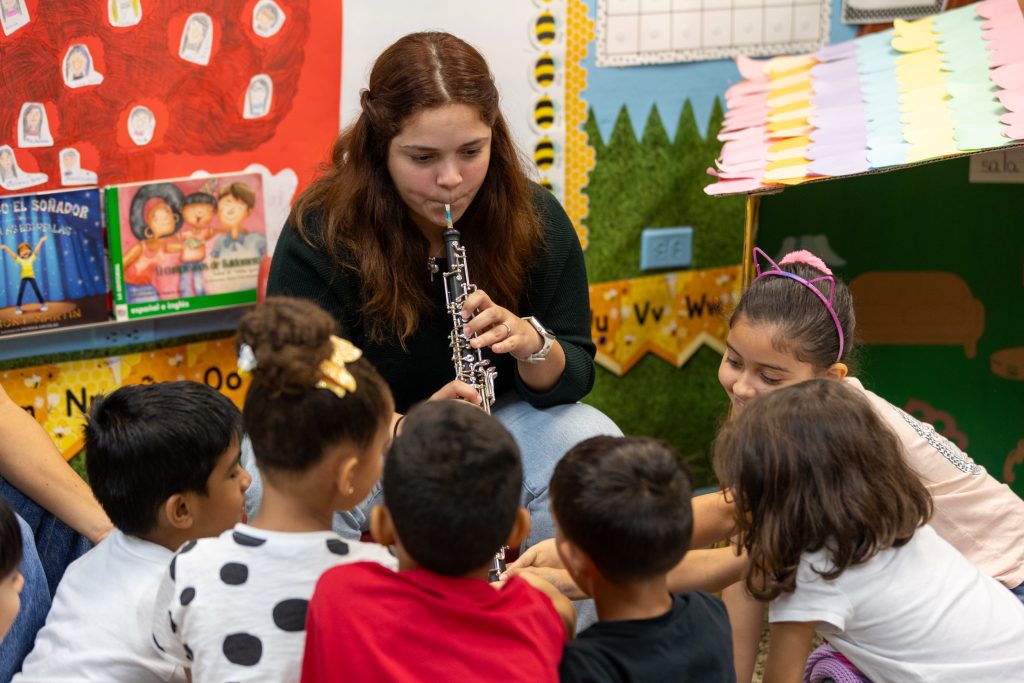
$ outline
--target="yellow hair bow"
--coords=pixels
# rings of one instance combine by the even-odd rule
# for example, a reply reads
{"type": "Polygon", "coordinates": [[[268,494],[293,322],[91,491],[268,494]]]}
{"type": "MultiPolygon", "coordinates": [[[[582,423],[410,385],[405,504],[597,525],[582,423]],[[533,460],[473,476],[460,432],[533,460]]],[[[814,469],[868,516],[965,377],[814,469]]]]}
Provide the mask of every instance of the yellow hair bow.
{"type": "Polygon", "coordinates": [[[323,361],[319,367],[321,379],[315,384],[315,388],[326,389],[332,392],[340,398],[344,397],[347,393],[356,391],[357,385],[356,381],[352,374],[346,369],[345,364],[354,362],[362,356],[362,351],[350,342],[337,336],[331,335],[331,340],[334,350],[330,358],[323,361]]]}

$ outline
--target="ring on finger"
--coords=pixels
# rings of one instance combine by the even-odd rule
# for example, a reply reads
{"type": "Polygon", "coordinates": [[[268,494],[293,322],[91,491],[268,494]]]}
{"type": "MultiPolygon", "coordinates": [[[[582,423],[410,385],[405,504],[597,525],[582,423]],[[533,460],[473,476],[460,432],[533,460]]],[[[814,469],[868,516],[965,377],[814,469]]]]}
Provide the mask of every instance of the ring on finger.
{"type": "Polygon", "coordinates": [[[505,327],[507,333],[504,339],[506,339],[512,335],[512,331],[510,326],[505,322],[500,322],[499,325],[505,327]]]}

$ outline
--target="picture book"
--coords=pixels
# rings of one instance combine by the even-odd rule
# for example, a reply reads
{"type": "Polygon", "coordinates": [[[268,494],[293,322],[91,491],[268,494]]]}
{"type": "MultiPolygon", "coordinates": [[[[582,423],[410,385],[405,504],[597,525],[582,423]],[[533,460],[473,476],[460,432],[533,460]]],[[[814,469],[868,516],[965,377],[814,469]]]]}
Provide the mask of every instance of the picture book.
{"type": "Polygon", "coordinates": [[[102,206],[99,188],[81,189],[0,197],[0,336],[107,321],[109,313],[109,295],[103,235],[102,206]]]}
{"type": "Polygon", "coordinates": [[[125,320],[255,302],[260,261],[267,253],[266,216],[261,176],[257,173],[240,173],[117,185],[104,188],[109,239],[114,310],[116,319],[125,320]]]}

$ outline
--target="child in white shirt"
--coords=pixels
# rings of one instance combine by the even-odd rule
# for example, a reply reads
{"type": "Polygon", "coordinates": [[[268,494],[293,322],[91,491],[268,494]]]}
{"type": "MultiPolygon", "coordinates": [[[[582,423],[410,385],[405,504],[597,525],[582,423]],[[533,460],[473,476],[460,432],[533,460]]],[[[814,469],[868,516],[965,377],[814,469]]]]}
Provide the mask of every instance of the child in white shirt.
{"type": "Polygon", "coordinates": [[[175,549],[188,541],[221,533],[241,519],[245,492],[251,478],[239,465],[241,422],[239,412],[230,400],[205,384],[187,381],[125,386],[92,402],[85,429],[86,466],[93,492],[116,528],[100,543],[68,567],[58,587],[45,624],[15,681],[19,683],[51,683],[58,680],[147,683],[184,682],[185,670],[162,659],[153,646],[150,630],[155,592],[175,549]]]}
{"type": "Polygon", "coordinates": [[[1024,610],[1013,594],[969,562],[926,523],[932,512],[932,497],[902,457],[900,442],[864,396],[842,383],[821,379],[786,387],[757,398],[723,428],[715,447],[715,470],[723,487],[733,497],[740,545],[747,551],[751,568],[744,584],[757,599],[770,600],[771,639],[765,683],[800,681],[815,631],[875,683],[895,681],[998,683],[1019,678],[1024,666],[1024,610]]]}

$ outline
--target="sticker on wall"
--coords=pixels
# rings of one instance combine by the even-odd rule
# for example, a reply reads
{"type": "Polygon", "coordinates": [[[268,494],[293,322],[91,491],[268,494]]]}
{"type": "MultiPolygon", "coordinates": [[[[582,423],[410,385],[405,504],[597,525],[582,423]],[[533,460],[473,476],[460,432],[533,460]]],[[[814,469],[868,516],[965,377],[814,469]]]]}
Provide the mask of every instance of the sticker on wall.
{"type": "Polygon", "coordinates": [[[535,18],[534,23],[533,38],[538,45],[542,47],[546,47],[551,45],[558,39],[558,27],[554,15],[549,11],[543,11],[535,18]]]}
{"type": "Polygon", "coordinates": [[[77,149],[70,147],[59,151],[60,179],[62,186],[76,186],[97,184],[98,178],[96,172],[81,168],[81,155],[77,149]]]}
{"type": "Polygon", "coordinates": [[[28,24],[30,20],[29,12],[24,0],[0,0],[0,24],[5,35],[9,36],[28,24]]]}
{"type": "Polygon", "coordinates": [[[128,27],[136,25],[141,21],[142,15],[142,0],[108,0],[108,20],[111,26],[118,27],[128,27]]]}
{"type": "Polygon", "coordinates": [[[9,145],[2,145],[0,149],[0,188],[14,191],[36,186],[45,183],[49,177],[43,173],[32,173],[24,171],[18,166],[14,151],[9,145]]]}
{"type": "Polygon", "coordinates": [[[817,50],[828,41],[832,0],[777,0],[767,5],[739,0],[718,0],[711,2],[684,0],[678,2],[641,0],[598,0],[597,45],[597,66],[628,66],[718,59],[740,55],[766,55],[789,54],[817,50]]]}
{"type": "Polygon", "coordinates": [[[63,82],[70,88],[76,88],[101,84],[103,80],[103,75],[96,71],[91,53],[88,46],[83,43],[77,43],[70,46],[65,54],[62,65],[63,82]]]}
{"type": "Polygon", "coordinates": [[[156,119],[152,110],[145,106],[137,105],[131,109],[128,118],[128,132],[129,136],[134,143],[139,146],[143,146],[149,144],[153,138],[156,125],[156,119]]]}
{"type": "Polygon", "coordinates": [[[254,6],[252,24],[253,30],[259,37],[268,38],[274,36],[280,31],[286,19],[286,15],[280,6],[272,0],[262,0],[254,6]]]}
{"type": "Polygon", "coordinates": [[[531,82],[538,88],[542,90],[550,87],[554,85],[558,72],[555,60],[553,56],[550,52],[543,52],[537,59],[533,66],[531,74],[531,82]]]}
{"type": "Polygon", "coordinates": [[[543,95],[537,99],[534,106],[532,123],[537,131],[542,132],[549,130],[555,125],[557,112],[555,103],[553,99],[547,95],[543,95]]]}
{"type": "Polygon", "coordinates": [[[555,165],[558,160],[555,143],[548,137],[541,137],[534,146],[533,158],[534,162],[540,171],[545,172],[551,170],[555,165]]]}
{"type": "Polygon", "coordinates": [[[967,358],[975,358],[977,351],[977,343],[985,329],[985,309],[983,303],[974,297],[969,286],[959,275],[943,272],[873,272],[858,275],[849,284],[856,306],[859,339],[863,344],[924,345],[962,345],[967,358]]]}
{"type": "Polygon", "coordinates": [[[741,267],[730,267],[667,273],[654,276],[591,285],[592,336],[597,346],[596,362],[618,376],[625,375],[646,353],[651,353],[679,368],[705,343],[719,352],[724,352],[728,328],[724,313],[739,299],[741,267]]]}
{"type": "Polygon", "coordinates": [[[273,91],[273,82],[268,74],[259,74],[251,78],[246,91],[243,119],[256,119],[267,115],[271,107],[273,91]]]}
{"type": "Polygon", "coordinates": [[[27,102],[22,105],[18,120],[18,146],[24,148],[51,147],[54,143],[44,105],[38,102],[27,102]]]}
{"type": "Polygon", "coordinates": [[[182,32],[179,55],[185,61],[204,66],[208,65],[212,48],[213,38],[213,21],[208,14],[199,12],[191,14],[186,21],[182,32]]]}

